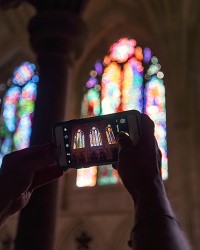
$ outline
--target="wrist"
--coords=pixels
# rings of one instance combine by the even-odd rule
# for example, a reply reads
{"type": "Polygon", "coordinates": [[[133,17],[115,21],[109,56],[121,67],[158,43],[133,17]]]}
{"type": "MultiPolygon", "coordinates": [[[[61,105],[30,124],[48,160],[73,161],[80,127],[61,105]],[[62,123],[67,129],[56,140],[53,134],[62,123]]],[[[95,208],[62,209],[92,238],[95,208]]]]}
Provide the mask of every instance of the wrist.
{"type": "Polygon", "coordinates": [[[166,194],[163,182],[160,177],[157,177],[150,183],[147,182],[145,186],[138,190],[135,197],[135,212],[136,222],[152,216],[159,216],[166,215],[174,217],[174,215],[170,206],[169,201],[166,194]]]}
{"type": "Polygon", "coordinates": [[[140,186],[137,187],[135,193],[135,205],[138,205],[138,203],[147,202],[145,201],[150,201],[155,198],[160,197],[166,196],[166,194],[163,182],[160,176],[157,176],[149,180],[147,179],[142,181],[142,185],[140,182],[140,186]]]}

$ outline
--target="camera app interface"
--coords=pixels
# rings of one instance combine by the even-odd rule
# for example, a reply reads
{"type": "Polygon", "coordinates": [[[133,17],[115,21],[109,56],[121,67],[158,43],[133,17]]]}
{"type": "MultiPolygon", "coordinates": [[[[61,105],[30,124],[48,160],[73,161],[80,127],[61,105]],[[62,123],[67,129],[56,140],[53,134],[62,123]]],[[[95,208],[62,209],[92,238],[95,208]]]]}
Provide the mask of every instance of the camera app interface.
{"type": "Polygon", "coordinates": [[[69,126],[64,126],[63,131],[66,154],[67,165],[68,164],[75,166],[81,163],[84,165],[89,164],[98,164],[117,161],[118,155],[118,148],[116,142],[116,135],[121,131],[129,132],[127,116],[123,116],[119,117],[116,114],[116,117],[109,118],[109,117],[103,120],[99,120],[88,122],[90,123],[85,122],[80,124],[73,124],[69,126]]]}

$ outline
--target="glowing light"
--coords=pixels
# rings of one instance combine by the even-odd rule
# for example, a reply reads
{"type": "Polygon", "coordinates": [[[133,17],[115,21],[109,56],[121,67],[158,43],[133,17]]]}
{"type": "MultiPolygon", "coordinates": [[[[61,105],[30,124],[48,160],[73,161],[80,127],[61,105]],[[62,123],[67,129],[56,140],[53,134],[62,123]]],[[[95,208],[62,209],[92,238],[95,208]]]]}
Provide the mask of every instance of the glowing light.
{"type": "Polygon", "coordinates": [[[89,89],[87,94],[84,97],[84,99],[82,103],[82,116],[85,117],[91,116],[100,115],[100,96],[99,91],[97,91],[94,89],[89,89]]]}
{"type": "Polygon", "coordinates": [[[102,74],[103,70],[103,66],[102,63],[97,61],[95,64],[95,71],[96,71],[98,75],[102,74]]]}
{"type": "Polygon", "coordinates": [[[96,78],[92,77],[87,81],[86,86],[89,88],[94,87],[97,83],[98,82],[96,78]]]}
{"type": "Polygon", "coordinates": [[[133,61],[129,61],[131,62],[124,65],[124,75],[122,85],[123,86],[122,91],[122,95],[121,99],[122,103],[122,110],[125,110],[136,109],[140,111],[142,111],[142,105],[143,101],[142,96],[142,82],[143,84],[142,73],[141,75],[139,71],[138,73],[138,68],[136,64],[135,65],[133,61]]]}
{"type": "Polygon", "coordinates": [[[148,80],[152,77],[150,75],[146,74],[144,75],[146,76],[144,76],[146,80],[148,80]]]}
{"type": "Polygon", "coordinates": [[[149,75],[153,75],[157,73],[159,69],[158,65],[156,65],[152,64],[147,71],[147,72],[149,75]]]}
{"type": "Polygon", "coordinates": [[[97,76],[97,72],[94,70],[90,71],[91,78],[92,76],[93,78],[97,76]]]}
{"type": "Polygon", "coordinates": [[[93,88],[97,91],[100,91],[101,90],[101,86],[98,84],[93,88]]]}
{"type": "Polygon", "coordinates": [[[77,174],[76,185],[79,187],[91,187],[96,185],[97,169],[97,168],[95,165],[94,167],[86,168],[84,168],[77,170],[77,174]]]}
{"type": "Polygon", "coordinates": [[[109,144],[115,144],[116,142],[116,141],[112,128],[110,124],[106,127],[106,133],[107,139],[109,144]]]}
{"type": "Polygon", "coordinates": [[[111,52],[110,57],[112,58],[113,62],[114,60],[120,63],[125,62],[132,56],[133,56],[135,50],[136,42],[134,39],[130,40],[126,38],[121,38],[123,39],[118,40],[118,42],[113,44],[111,47],[110,52],[111,52]]]}
{"type": "Polygon", "coordinates": [[[162,154],[162,168],[166,170],[162,170],[162,175],[163,179],[167,179],[167,164],[168,166],[167,159],[167,153],[166,132],[166,123],[165,102],[165,91],[163,83],[163,81],[154,76],[146,85],[145,94],[146,98],[144,99],[146,100],[145,107],[145,113],[147,113],[154,122],[155,124],[155,136],[162,154]]]}
{"type": "Polygon", "coordinates": [[[104,166],[99,166],[98,169],[98,175],[97,184],[100,185],[108,185],[120,183],[120,179],[116,170],[114,169],[113,169],[112,165],[106,165],[104,166]]]}
{"type": "Polygon", "coordinates": [[[14,72],[13,83],[17,84],[21,86],[23,85],[33,77],[34,73],[35,65],[33,64],[31,64],[27,62],[26,62],[23,64],[14,72]]]}
{"type": "Polygon", "coordinates": [[[138,59],[140,62],[143,58],[143,54],[142,49],[141,47],[136,47],[135,51],[135,55],[136,59],[138,59]]]}
{"type": "Polygon", "coordinates": [[[18,150],[29,146],[29,142],[31,133],[31,129],[33,116],[37,91],[37,82],[39,81],[39,77],[34,73],[36,66],[25,61],[19,68],[15,70],[14,75],[12,80],[13,84],[8,90],[5,95],[3,105],[2,115],[2,119],[0,125],[0,161],[4,155],[14,150],[18,150]]]}
{"type": "Polygon", "coordinates": [[[153,64],[157,64],[158,62],[158,58],[154,56],[151,58],[151,61],[153,64]]]}
{"type": "Polygon", "coordinates": [[[151,61],[152,54],[151,50],[148,48],[144,48],[144,52],[143,50],[144,56],[144,61],[145,63],[149,63],[150,59],[151,61]]]}
{"type": "Polygon", "coordinates": [[[100,131],[95,127],[93,127],[90,131],[89,135],[90,141],[90,147],[94,147],[103,145],[102,141],[102,137],[100,131]]]}
{"type": "Polygon", "coordinates": [[[38,83],[39,82],[39,78],[38,75],[33,75],[32,80],[33,82],[38,83]]]}
{"type": "Polygon", "coordinates": [[[105,55],[104,60],[103,62],[105,66],[109,64],[110,64],[111,60],[112,59],[108,56],[106,56],[105,55]]]}
{"type": "Polygon", "coordinates": [[[105,68],[104,73],[102,79],[102,83],[101,87],[102,89],[101,93],[102,109],[102,114],[106,114],[115,112],[116,109],[119,108],[120,102],[120,88],[121,74],[121,70],[119,66],[114,62],[112,62],[109,66],[105,68]]]}
{"type": "Polygon", "coordinates": [[[74,136],[73,149],[84,148],[85,146],[85,136],[83,131],[79,129],[75,134],[74,136]]]}
{"type": "MultiPolygon", "coordinates": [[[[158,61],[158,58],[154,56],[151,50],[147,48],[136,47],[136,41],[125,38],[121,38],[110,47],[109,54],[104,57],[103,62],[99,60],[95,65],[95,71],[97,75],[89,73],[95,78],[98,74],[98,77],[99,82],[95,80],[94,83],[86,84],[88,88],[82,102],[82,108],[81,112],[83,117],[113,113],[126,110],[135,109],[148,114],[155,123],[155,135],[162,153],[162,176],[165,180],[168,176],[168,167],[166,133],[166,121],[165,98],[165,88],[162,80],[164,76],[163,72],[161,72],[161,66],[158,61]]],[[[106,185],[119,183],[118,175],[112,168],[110,165],[97,168],[97,177],[96,175],[98,185],[106,185]]],[[[111,131],[106,131],[107,141],[112,144],[112,135],[111,131]]],[[[89,180],[91,177],[87,175],[88,181],[94,184],[94,180],[89,180]]],[[[79,177],[77,175],[77,183],[79,177]]],[[[84,186],[82,181],[82,186],[84,186]]]]}
{"type": "Polygon", "coordinates": [[[164,77],[164,73],[160,71],[157,73],[157,77],[160,79],[162,79],[164,77]]]}

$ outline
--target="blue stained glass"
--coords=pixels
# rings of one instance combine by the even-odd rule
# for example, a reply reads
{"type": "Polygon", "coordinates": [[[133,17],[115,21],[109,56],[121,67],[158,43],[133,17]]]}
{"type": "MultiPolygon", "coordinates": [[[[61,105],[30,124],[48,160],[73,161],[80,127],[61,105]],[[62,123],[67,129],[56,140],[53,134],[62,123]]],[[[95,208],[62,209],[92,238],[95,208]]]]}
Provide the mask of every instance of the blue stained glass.
{"type": "Polygon", "coordinates": [[[39,81],[39,77],[36,75],[35,74],[32,78],[32,80],[33,82],[38,83],[39,81]]]}
{"type": "Polygon", "coordinates": [[[13,78],[13,84],[7,92],[4,97],[2,113],[1,115],[2,117],[0,125],[0,161],[4,155],[14,150],[18,150],[29,146],[29,143],[32,129],[31,129],[36,97],[37,95],[37,83],[39,80],[39,76],[35,73],[36,65],[25,62],[19,67],[14,71],[13,78]]]}

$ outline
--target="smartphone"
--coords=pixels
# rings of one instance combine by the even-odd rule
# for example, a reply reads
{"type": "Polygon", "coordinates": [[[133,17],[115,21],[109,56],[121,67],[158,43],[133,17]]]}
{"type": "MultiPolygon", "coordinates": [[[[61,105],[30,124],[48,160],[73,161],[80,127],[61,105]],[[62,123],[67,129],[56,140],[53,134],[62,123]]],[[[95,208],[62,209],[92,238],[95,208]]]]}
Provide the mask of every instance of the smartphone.
{"type": "Polygon", "coordinates": [[[135,145],[138,141],[141,133],[140,128],[141,130],[141,115],[139,111],[133,110],[122,112],[112,114],[74,120],[56,123],[53,127],[53,139],[58,148],[59,152],[58,160],[58,164],[63,170],[67,170],[69,168],[79,168],[88,167],[96,165],[105,165],[113,163],[118,160],[118,146],[116,140],[117,134],[121,131],[127,132],[135,145]]]}

